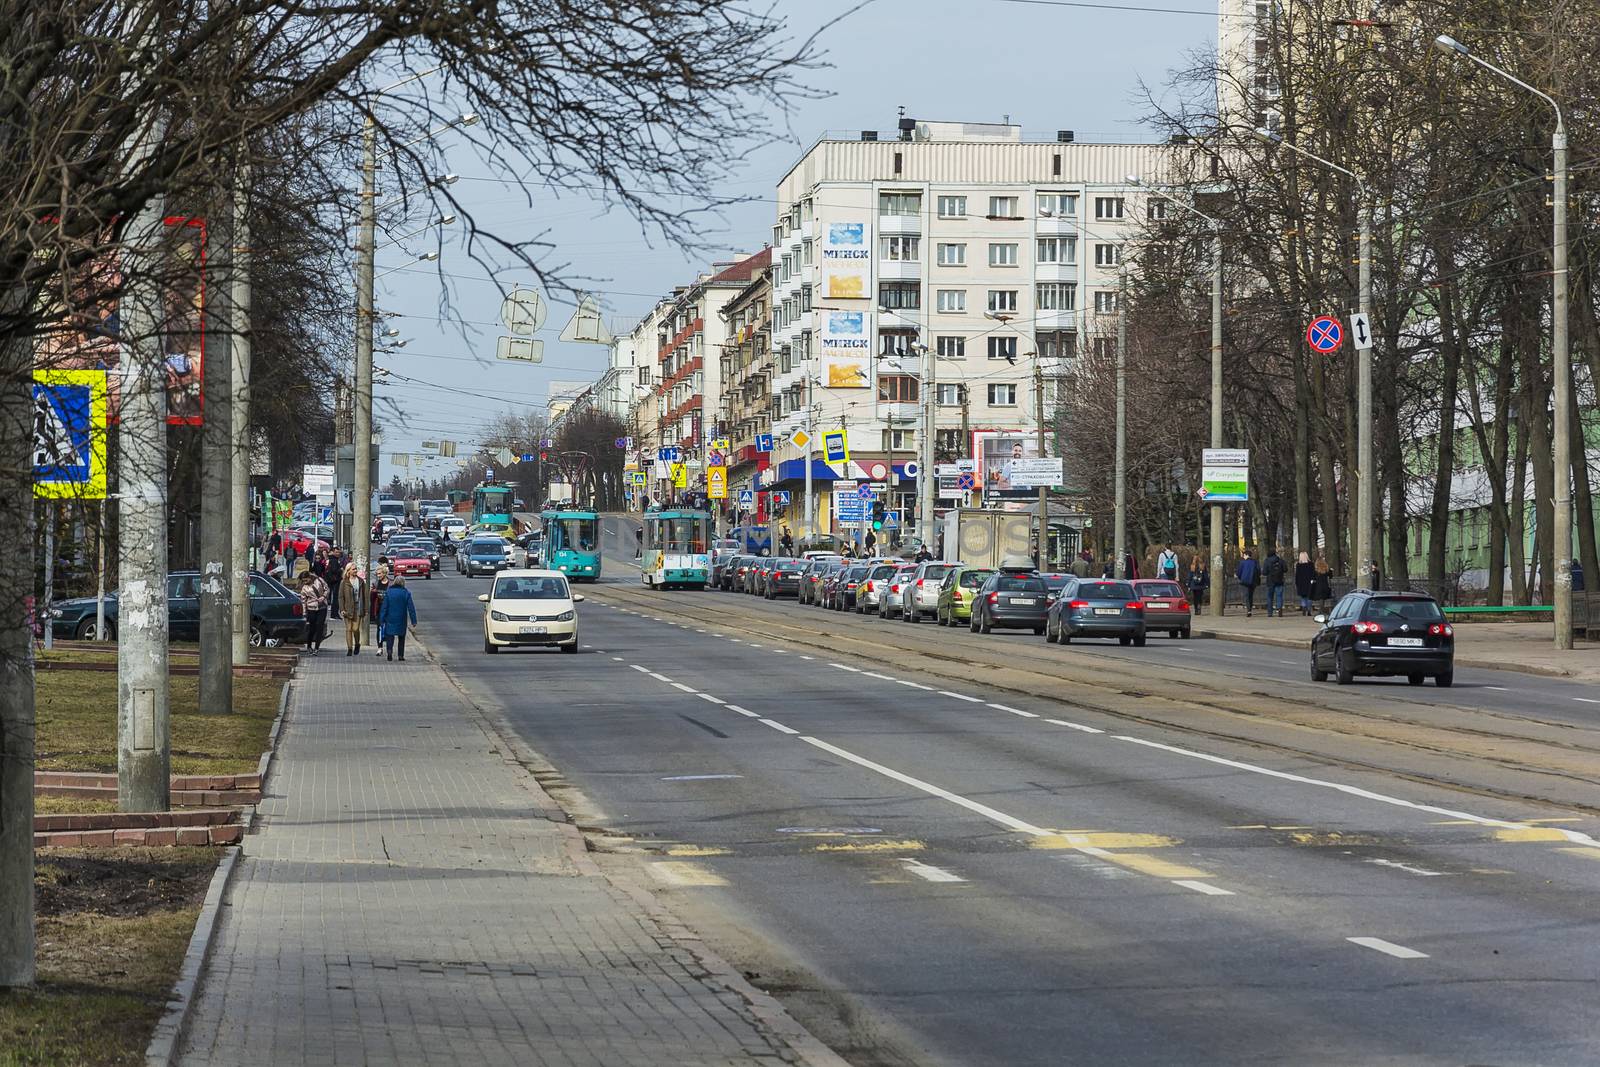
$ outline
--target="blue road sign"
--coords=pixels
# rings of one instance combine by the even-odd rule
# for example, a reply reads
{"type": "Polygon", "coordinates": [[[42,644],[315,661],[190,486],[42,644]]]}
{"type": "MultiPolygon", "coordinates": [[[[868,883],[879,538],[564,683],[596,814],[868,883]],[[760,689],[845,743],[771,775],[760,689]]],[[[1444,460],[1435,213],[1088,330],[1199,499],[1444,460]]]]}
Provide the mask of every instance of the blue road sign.
{"type": "Polygon", "coordinates": [[[628,438],[624,437],[620,437],[614,440],[614,447],[621,449],[625,449],[628,444],[628,438]]]}
{"type": "Polygon", "coordinates": [[[870,500],[874,498],[874,494],[872,486],[866,483],[863,483],[857,487],[857,496],[863,500],[870,500]]]}
{"type": "Polygon", "coordinates": [[[757,453],[769,453],[773,451],[774,445],[773,435],[769,433],[757,434],[755,440],[757,453]]]}
{"type": "Polygon", "coordinates": [[[106,491],[106,469],[107,373],[103,370],[35,370],[32,386],[34,409],[33,472],[35,495],[43,497],[104,498],[106,491]]]}
{"type": "Polygon", "coordinates": [[[658,449],[657,458],[659,462],[671,462],[671,447],[662,447],[658,449]]]}
{"type": "Polygon", "coordinates": [[[523,453],[520,457],[520,461],[525,463],[528,462],[532,462],[535,458],[534,454],[530,453],[523,453]]]}
{"type": "Polygon", "coordinates": [[[1312,349],[1323,354],[1331,354],[1339,349],[1343,341],[1343,328],[1337,319],[1327,316],[1320,316],[1312,321],[1308,327],[1306,335],[1307,342],[1312,349]]]}
{"type": "Polygon", "coordinates": [[[971,491],[975,489],[975,475],[971,472],[963,472],[957,475],[957,488],[963,491],[971,491]]]}
{"type": "Polygon", "coordinates": [[[755,501],[755,492],[749,489],[739,490],[737,499],[740,505],[752,505],[755,501]]]}
{"type": "Polygon", "coordinates": [[[774,503],[778,505],[787,505],[791,503],[791,495],[789,491],[777,490],[772,493],[774,503]]]}
{"type": "Polygon", "coordinates": [[[884,512],[883,527],[890,529],[898,528],[900,524],[899,519],[899,512],[894,510],[884,512]]]}
{"type": "Polygon", "coordinates": [[[332,506],[324,507],[321,511],[319,519],[319,523],[332,523],[333,511],[332,506]]]}

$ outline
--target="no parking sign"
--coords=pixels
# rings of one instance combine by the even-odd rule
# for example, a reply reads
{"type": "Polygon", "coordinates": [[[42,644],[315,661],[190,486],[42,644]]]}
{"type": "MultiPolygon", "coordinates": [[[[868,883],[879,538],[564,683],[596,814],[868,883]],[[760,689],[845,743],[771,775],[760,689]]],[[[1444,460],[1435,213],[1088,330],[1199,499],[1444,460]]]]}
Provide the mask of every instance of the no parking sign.
{"type": "Polygon", "coordinates": [[[1313,320],[1307,328],[1306,339],[1309,346],[1316,352],[1331,355],[1339,349],[1343,343],[1344,331],[1339,321],[1329,316],[1320,316],[1313,320]]]}

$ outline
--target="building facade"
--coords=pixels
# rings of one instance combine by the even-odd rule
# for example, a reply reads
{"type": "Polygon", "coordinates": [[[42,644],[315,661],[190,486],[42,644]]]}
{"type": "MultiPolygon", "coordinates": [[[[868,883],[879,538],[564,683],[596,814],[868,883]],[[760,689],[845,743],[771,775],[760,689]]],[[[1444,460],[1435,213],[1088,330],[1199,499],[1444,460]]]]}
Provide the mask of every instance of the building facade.
{"type": "Polygon", "coordinates": [[[737,491],[756,487],[760,472],[767,468],[771,455],[758,449],[758,436],[771,432],[772,414],[771,281],[770,264],[725,305],[721,313],[726,323],[727,338],[721,354],[722,395],[715,433],[729,441],[728,476],[730,499],[737,500],[737,491]]]}

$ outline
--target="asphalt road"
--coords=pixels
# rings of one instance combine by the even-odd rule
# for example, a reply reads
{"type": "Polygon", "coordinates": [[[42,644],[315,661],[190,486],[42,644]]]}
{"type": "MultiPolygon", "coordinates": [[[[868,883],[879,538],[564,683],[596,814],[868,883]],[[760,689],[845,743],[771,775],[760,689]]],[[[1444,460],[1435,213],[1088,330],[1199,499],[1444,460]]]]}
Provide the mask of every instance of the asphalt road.
{"type": "MultiPolygon", "coordinates": [[[[857,1064],[1263,1063],[1590,1064],[1600,1061],[1600,841],[1600,822],[1586,812],[1481,795],[1206,738],[1040,696],[949,679],[791,641],[744,622],[756,600],[717,593],[636,594],[631,572],[607,562],[613,573],[580,608],[582,653],[482,654],[478,594],[489,584],[456,576],[412,585],[428,646],[478,699],[492,701],[577,791],[575,802],[618,848],[636,851],[670,903],[857,1064]]],[[[1270,682],[1288,653],[1242,645],[1238,666],[1270,682]]],[[[862,622],[897,640],[932,641],[909,626],[862,622]]],[[[776,620],[794,618],[793,605],[762,605],[776,620]]],[[[1152,656],[1194,656],[1154,642],[1152,656]]]]}

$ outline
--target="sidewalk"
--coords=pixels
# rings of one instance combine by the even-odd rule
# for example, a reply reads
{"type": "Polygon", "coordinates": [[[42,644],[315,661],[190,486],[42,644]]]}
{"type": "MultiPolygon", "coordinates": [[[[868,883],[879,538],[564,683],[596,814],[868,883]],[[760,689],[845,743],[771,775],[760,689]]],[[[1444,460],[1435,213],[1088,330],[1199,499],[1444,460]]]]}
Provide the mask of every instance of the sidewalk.
{"type": "Polygon", "coordinates": [[[247,836],[180,1055],[184,1064],[504,1064],[617,1065],[794,1063],[843,1064],[772,1002],[691,938],[679,940],[671,918],[644,890],[600,873],[555,803],[483,728],[440,667],[415,651],[407,664],[329,654],[301,662],[257,833],[247,836]]]}
{"type": "MultiPolygon", "coordinates": [[[[1487,622],[1453,621],[1456,641],[1456,661],[1460,666],[1519,671],[1535,674],[1567,677],[1579,681],[1600,682],[1600,643],[1579,639],[1570,653],[1554,649],[1552,625],[1548,622],[1487,622]]],[[[1232,608],[1221,618],[1208,614],[1194,616],[1193,632],[1196,637],[1223,638],[1307,650],[1310,640],[1319,627],[1311,618],[1299,615],[1292,603],[1285,617],[1268,619],[1259,608],[1251,618],[1246,618],[1242,608],[1232,608]]]]}

